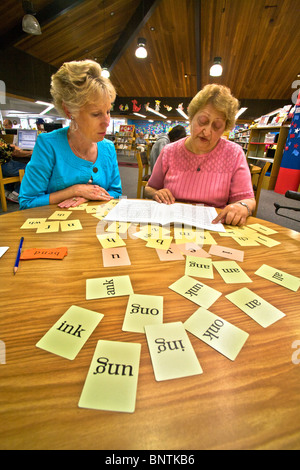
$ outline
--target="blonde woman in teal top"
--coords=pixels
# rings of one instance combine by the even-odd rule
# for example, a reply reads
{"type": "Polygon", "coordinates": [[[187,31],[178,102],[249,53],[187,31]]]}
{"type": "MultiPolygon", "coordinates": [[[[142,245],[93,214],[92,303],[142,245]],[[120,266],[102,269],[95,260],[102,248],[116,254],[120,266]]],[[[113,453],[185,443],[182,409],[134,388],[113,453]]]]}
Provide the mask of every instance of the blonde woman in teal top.
{"type": "Polygon", "coordinates": [[[104,79],[101,75],[101,67],[94,61],[87,60],[83,61],[66,63],[52,76],[51,87],[51,92],[56,108],[61,115],[71,120],[70,127],[39,135],[30,161],[27,166],[25,175],[22,181],[19,198],[20,208],[23,209],[52,204],[65,208],[74,207],[89,200],[98,201],[106,201],[122,196],[122,189],[115,149],[113,143],[105,138],[106,131],[110,120],[110,109],[116,95],[114,87],[108,79],[104,79]]]}

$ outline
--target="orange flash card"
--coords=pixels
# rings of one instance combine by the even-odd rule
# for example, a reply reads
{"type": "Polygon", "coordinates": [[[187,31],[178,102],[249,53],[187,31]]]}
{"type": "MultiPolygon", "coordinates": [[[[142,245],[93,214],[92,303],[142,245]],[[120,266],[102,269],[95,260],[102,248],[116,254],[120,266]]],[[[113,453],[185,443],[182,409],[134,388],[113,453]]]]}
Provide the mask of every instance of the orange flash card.
{"type": "Polygon", "coordinates": [[[38,259],[62,259],[66,256],[68,251],[67,247],[60,247],[58,248],[35,248],[27,249],[23,251],[20,258],[21,260],[38,259]]]}

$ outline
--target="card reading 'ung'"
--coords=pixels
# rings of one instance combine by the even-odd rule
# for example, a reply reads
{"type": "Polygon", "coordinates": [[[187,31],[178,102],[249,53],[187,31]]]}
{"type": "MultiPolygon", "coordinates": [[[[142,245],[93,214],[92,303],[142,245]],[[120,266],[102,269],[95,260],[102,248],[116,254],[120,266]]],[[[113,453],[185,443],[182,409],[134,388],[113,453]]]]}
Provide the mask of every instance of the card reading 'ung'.
{"type": "Polygon", "coordinates": [[[112,341],[100,340],[97,344],[86,379],[78,405],[80,408],[84,408],[120,412],[134,412],[136,403],[136,397],[139,369],[141,345],[137,343],[128,343],[112,341]]]}
{"type": "Polygon", "coordinates": [[[181,322],[176,322],[157,325],[146,325],[145,328],[146,335],[154,372],[155,378],[158,381],[168,380],[195,375],[202,374],[203,372],[197,357],[186,332],[181,322]]]}

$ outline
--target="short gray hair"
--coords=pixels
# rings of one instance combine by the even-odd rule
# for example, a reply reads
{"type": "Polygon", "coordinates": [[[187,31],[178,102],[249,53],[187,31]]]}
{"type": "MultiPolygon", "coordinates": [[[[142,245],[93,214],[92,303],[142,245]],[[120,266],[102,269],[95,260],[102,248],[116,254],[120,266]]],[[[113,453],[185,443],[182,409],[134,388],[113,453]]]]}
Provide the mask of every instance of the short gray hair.
{"type": "Polygon", "coordinates": [[[211,104],[217,111],[224,114],[226,123],[225,131],[229,130],[233,128],[235,124],[235,116],[239,108],[239,102],[231,93],[229,88],[221,85],[215,84],[208,84],[200,91],[196,94],[190,103],[188,107],[188,114],[191,121],[197,112],[204,108],[207,104],[211,104]]]}

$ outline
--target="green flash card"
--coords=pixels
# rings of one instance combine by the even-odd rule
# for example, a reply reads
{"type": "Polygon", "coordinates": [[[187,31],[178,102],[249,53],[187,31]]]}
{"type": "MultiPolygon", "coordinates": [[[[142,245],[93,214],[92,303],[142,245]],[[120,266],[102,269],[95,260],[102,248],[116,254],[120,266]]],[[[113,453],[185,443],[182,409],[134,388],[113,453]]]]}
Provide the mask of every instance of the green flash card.
{"type": "Polygon", "coordinates": [[[78,405],[81,408],[131,413],[135,410],[138,379],[140,358],[141,345],[137,343],[129,343],[103,340],[99,340],[96,347],[81,395],[78,405]]]}
{"type": "Polygon", "coordinates": [[[37,347],[70,360],[73,360],[77,355],[94,330],[102,319],[104,315],[100,313],[73,305],[67,311],[50,329],[41,339],[36,345],[37,347]]]}
{"type": "Polygon", "coordinates": [[[185,275],[173,283],[169,288],[200,306],[205,308],[209,308],[222,294],[222,293],[206,285],[201,282],[190,277],[185,275]]]}
{"type": "Polygon", "coordinates": [[[265,328],[269,326],[285,316],[285,314],[260,297],[252,291],[247,288],[243,288],[225,296],[229,300],[260,325],[265,328]]]}
{"type": "Polygon", "coordinates": [[[146,295],[138,294],[134,294],[129,296],[129,298],[125,315],[122,330],[140,333],[145,333],[144,326],[149,324],[153,324],[162,323],[163,319],[163,296],[146,295]]]}
{"type": "Polygon", "coordinates": [[[184,323],[185,329],[210,346],[231,360],[234,361],[244,345],[249,336],[249,334],[209,311],[201,307],[184,323]]]}
{"type": "Polygon", "coordinates": [[[106,298],[122,296],[133,294],[133,291],[130,279],[128,275],[123,275],[125,276],[108,277],[89,279],[86,280],[86,300],[101,298],[106,298]]]}
{"type": "Polygon", "coordinates": [[[167,323],[159,325],[146,325],[145,330],[153,367],[154,371],[155,379],[159,381],[167,380],[202,374],[203,372],[197,357],[186,332],[181,322],[175,322],[173,323],[167,323]]]}

